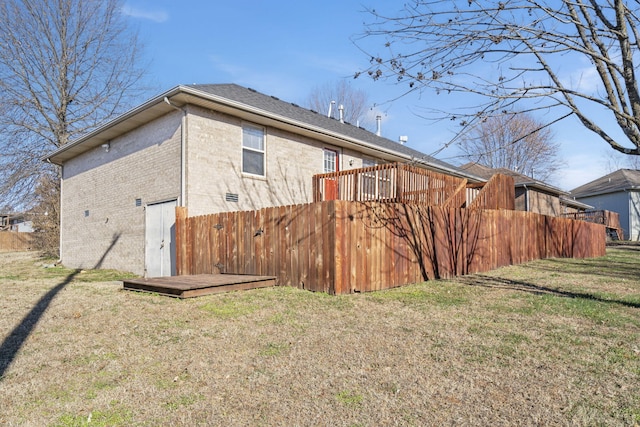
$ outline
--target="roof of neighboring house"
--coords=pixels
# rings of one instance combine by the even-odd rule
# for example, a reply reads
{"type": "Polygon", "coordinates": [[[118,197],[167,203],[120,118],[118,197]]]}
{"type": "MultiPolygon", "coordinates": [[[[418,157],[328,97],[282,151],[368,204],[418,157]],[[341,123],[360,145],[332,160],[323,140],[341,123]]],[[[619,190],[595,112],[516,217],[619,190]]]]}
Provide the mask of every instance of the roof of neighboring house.
{"type": "Polygon", "coordinates": [[[616,171],[571,190],[571,195],[577,198],[633,190],[640,191],[640,170],[625,169],[621,169],[616,171]]]}
{"type": "Polygon", "coordinates": [[[515,187],[521,187],[532,188],[554,194],[559,195],[568,195],[569,193],[544,182],[506,168],[492,168],[473,162],[471,162],[460,166],[460,169],[472,174],[483,178],[487,180],[491,178],[494,174],[501,174],[510,176],[514,179],[515,187]]]}
{"type": "Polygon", "coordinates": [[[578,209],[590,210],[594,209],[594,206],[584,203],[580,201],[576,200],[570,196],[565,196],[561,195],[560,197],[560,201],[561,205],[562,205],[578,209]]]}
{"type": "Polygon", "coordinates": [[[355,145],[361,152],[390,161],[414,162],[439,171],[467,178],[473,181],[482,181],[479,177],[406,146],[375,134],[364,129],[326,116],[299,106],[236,84],[205,84],[201,85],[179,85],[148,101],[107,123],[81,138],[67,144],[43,159],[59,165],[72,158],[174,110],[190,104],[226,113],[259,123],[315,138],[334,145],[354,148],[355,145]]]}

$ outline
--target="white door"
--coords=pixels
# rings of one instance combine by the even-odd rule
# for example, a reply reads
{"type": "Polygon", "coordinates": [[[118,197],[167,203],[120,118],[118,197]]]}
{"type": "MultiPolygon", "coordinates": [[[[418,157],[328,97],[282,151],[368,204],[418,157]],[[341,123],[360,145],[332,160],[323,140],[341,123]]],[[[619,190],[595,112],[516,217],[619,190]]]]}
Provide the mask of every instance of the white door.
{"type": "Polygon", "coordinates": [[[177,200],[147,205],[146,210],[145,253],[146,277],[158,277],[175,275],[175,209],[177,205],[177,200]]]}

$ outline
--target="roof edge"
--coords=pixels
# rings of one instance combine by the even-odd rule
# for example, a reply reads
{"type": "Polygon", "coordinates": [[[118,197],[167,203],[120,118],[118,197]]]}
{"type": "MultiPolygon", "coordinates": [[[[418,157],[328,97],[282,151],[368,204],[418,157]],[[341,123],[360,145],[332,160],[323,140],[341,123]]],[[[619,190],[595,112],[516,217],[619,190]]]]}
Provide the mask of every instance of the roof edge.
{"type": "MultiPolygon", "coordinates": [[[[77,148],[91,139],[99,137],[113,128],[154,107],[167,101],[164,100],[181,101],[176,104],[180,106],[189,104],[189,100],[171,99],[177,98],[181,95],[191,96],[239,111],[255,115],[316,134],[381,153],[385,154],[399,161],[415,162],[446,173],[480,182],[487,181],[482,178],[458,169],[453,164],[450,169],[447,165],[429,161],[429,157],[425,152],[423,157],[418,157],[359,139],[348,135],[319,126],[307,123],[221,96],[186,85],[177,85],[116,117],[75,140],[68,143],[54,151],[41,157],[40,160],[59,165],[63,165],[64,161],[76,156],[67,157],[62,155],[70,150],[77,148]]],[[[173,110],[176,106],[167,103],[166,112],[173,110]]]]}
{"type": "Polygon", "coordinates": [[[43,161],[60,165],[62,163],[57,163],[51,159],[97,136],[116,125],[125,121],[159,103],[164,101],[164,99],[174,96],[179,93],[184,86],[178,85],[161,94],[154,97],[116,117],[75,140],[68,143],[60,147],[56,150],[40,158],[43,161]]]}

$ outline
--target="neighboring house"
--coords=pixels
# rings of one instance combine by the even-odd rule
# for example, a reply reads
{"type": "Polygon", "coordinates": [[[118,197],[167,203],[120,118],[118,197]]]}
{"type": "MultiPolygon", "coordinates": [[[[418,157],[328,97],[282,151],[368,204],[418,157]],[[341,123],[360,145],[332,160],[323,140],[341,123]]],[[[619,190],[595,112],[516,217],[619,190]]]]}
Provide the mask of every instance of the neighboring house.
{"type": "Polygon", "coordinates": [[[30,232],[33,232],[32,221],[27,219],[25,214],[0,214],[0,231],[30,232]]]}
{"type": "Polygon", "coordinates": [[[593,205],[595,209],[612,211],[619,213],[620,223],[626,239],[636,241],[640,240],[640,170],[621,169],[571,190],[571,194],[576,200],[593,205]]]}
{"type": "Polygon", "coordinates": [[[562,207],[563,214],[574,214],[582,212],[586,212],[595,209],[592,205],[587,204],[575,199],[570,195],[560,195],[560,203],[562,207]]]}
{"type": "Polygon", "coordinates": [[[492,168],[476,163],[468,163],[459,167],[460,169],[487,180],[497,173],[513,177],[515,185],[515,209],[521,211],[526,211],[553,216],[559,216],[565,213],[572,213],[586,210],[591,208],[591,206],[569,198],[569,193],[546,183],[517,172],[504,168],[492,168]]]}
{"type": "Polygon", "coordinates": [[[312,176],[317,174],[390,162],[410,162],[435,171],[466,178],[477,183],[480,179],[451,165],[366,130],[234,84],[178,86],[146,102],[85,136],[62,147],[44,159],[62,167],[61,198],[61,256],[63,264],[75,268],[114,268],[152,277],[175,274],[175,261],[175,206],[187,207],[190,216],[229,211],[259,209],[264,207],[312,202],[312,176]]]}

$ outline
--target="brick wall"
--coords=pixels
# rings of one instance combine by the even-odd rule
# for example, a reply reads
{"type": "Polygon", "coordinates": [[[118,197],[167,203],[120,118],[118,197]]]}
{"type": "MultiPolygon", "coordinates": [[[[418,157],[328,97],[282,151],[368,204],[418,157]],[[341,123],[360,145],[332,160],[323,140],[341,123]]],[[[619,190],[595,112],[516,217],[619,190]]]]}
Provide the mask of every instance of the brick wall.
{"type": "Polygon", "coordinates": [[[340,169],[361,167],[363,156],[359,153],[322,143],[313,139],[270,127],[265,127],[266,133],[265,153],[266,159],[266,177],[259,177],[243,174],[241,170],[242,154],[242,124],[255,124],[235,117],[190,106],[188,120],[187,203],[190,215],[197,215],[228,211],[260,209],[266,207],[308,203],[313,200],[312,187],[312,176],[323,172],[323,149],[327,148],[337,151],[340,157],[340,169]],[[226,193],[238,194],[238,202],[229,202],[225,200],[226,193]]]}
{"type": "Polygon", "coordinates": [[[176,111],[111,141],[109,153],[100,146],[67,162],[63,168],[61,223],[61,257],[65,266],[77,268],[111,268],[144,274],[144,204],[178,198],[180,194],[180,134],[181,112],[176,111]],[[136,206],[136,198],[141,199],[142,205],[136,206]]]}

